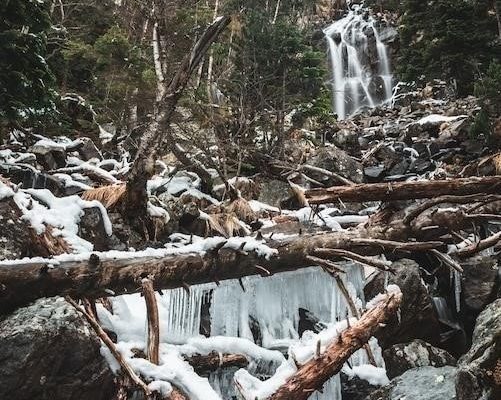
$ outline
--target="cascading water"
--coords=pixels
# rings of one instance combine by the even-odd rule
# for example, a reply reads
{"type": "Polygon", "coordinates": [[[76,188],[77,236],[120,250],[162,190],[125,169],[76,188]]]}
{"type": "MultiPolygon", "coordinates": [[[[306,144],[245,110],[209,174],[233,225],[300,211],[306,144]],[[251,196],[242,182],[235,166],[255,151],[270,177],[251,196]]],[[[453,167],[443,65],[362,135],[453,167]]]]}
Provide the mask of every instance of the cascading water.
{"type": "Polygon", "coordinates": [[[340,119],[344,119],[362,107],[373,107],[390,99],[392,95],[393,80],[387,46],[383,42],[376,27],[376,21],[366,10],[359,6],[354,6],[345,17],[334,22],[324,30],[329,49],[329,54],[332,73],[332,82],[334,111],[340,119]]]}

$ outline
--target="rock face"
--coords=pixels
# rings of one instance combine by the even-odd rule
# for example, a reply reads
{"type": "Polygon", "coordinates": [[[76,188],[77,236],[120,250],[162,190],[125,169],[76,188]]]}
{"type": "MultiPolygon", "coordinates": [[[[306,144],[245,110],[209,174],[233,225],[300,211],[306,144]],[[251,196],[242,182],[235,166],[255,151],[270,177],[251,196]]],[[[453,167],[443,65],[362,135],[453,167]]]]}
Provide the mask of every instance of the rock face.
{"type": "MultiPolygon", "coordinates": [[[[400,376],[392,380],[389,385],[374,392],[365,399],[367,400],[455,400],[456,396],[454,384],[457,368],[450,366],[446,366],[438,368],[428,366],[411,369],[400,376]]],[[[478,399],[473,397],[470,400],[478,399]]]]}
{"type": "Polygon", "coordinates": [[[427,343],[421,340],[415,340],[409,343],[394,345],[384,351],[383,356],[385,363],[388,378],[392,379],[402,374],[406,371],[414,368],[427,366],[440,367],[448,365],[455,366],[456,362],[454,357],[444,350],[434,347],[427,343]]]}
{"type": "Polygon", "coordinates": [[[460,400],[483,399],[497,399],[501,398],[501,299],[497,299],[486,308],[478,317],[473,336],[471,349],[459,360],[458,372],[456,381],[457,399],[460,400]]]}
{"type": "MultiPolygon", "coordinates": [[[[395,275],[390,275],[388,279],[388,284],[395,284],[399,286],[404,295],[400,315],[400,322],[398,317],[391,318],[387,325],[377,336],[379,343],[383,349],[385,349],[395,344],[410,341],[417,338],[433,344],[437,344],[439,340],[439,324],[435,314],[431,299],[426,287],[421,278],[418,265],[414,260],[403,259],[398,261],[394,262],[395,275]]],[[[371,281],[367,283],[364,290],[366,299],[374,298],[379,293],[384,292],[385,277],[385,273],[380,271],[371,281]]]]}
{"type": "Polygon", "coordinates": [[[482,310],[491,302],[496,298],[496,292],[499,285],[499,263],[491,257],[477,257],[462,263],[464,271],[462,281],[462,296],[463,300],[462,309],[462,318],[465,323],[465,327],[470,334],[474,328],[476,319],[482,310]]]}
{"type": "Polygon", "coordinates": [[[100,354],[100,343],[98,339],[83,322],[72,307],[61,298],[42,299],[27,307],[20,309],[0,321],[0,399],[14,398],[18,400],[48,399],[53,400],[110,400],[114,393],[114,377],[103,357],[100,354]]]}

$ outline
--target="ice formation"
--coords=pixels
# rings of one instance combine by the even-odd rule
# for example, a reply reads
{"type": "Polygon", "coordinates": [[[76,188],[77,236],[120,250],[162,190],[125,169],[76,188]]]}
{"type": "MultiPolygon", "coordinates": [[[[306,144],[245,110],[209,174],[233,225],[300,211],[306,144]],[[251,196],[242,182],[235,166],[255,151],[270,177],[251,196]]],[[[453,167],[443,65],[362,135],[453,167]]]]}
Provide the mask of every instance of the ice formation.
{"type": "MultiPolygon", "coordinates": [[[[239,380],[240,387],[246,387],[251,398],[262,398],[291,374],[291,368],[295,368],[291,359],[285,359],[281,354],[291,350],[298,359],[307,359],[313,343],[320,338],[325,347],[350,314],[344,298],[331,277],[319,268],[311,268],[283,273],[265,278],[255,276],[242,278],[241,283],[235,280],[221,282],[219,286],[212,284],[192,286],[188,292],[183,289],[166,290],[157,296],[161,325],[161,342],[177,345],[175,352],[186,354],[196,353],[205,354],[213,351],[244,354],[252,361],[247,370],[230,369],[213,373],[207,379],[216,392],[224,399],[232,398],[235,394],[234,378],[239,380]],[[328,328],[317,334],[308,331],[300,338],[298,333],[300,320],[299,308],[306,309],[328,328]],[[200,337],[200,326],[209,305],[211,338],[200,337]],[[273,377],[263,382],[254,376],[273,377]]],[[[119,342],[126,348],[146,342],[146,312],[143,298],[138,295],[118,296],[113,299],[113,315],[100,306],[99,313],[102,324],[117,333],[119,342]]],[[[342,278],[358,308],[363,308],[363,268],[353,263],[346,262],[342,267],[346,272],[342,278]]],[[[364,350],[359,350],[350,359],[354,375],[365,374],[372,379],[383,381],[384,371],[354,368],[369,363],[364,350]]],[[[340,378],[336,376],[327,382],[322,393],[316,393],[310,398],[316,400],[341,400],[340,378]]],[[[373,338],[370,343],[380,368],[384,366],[377,342],[373,338]]],[[[150,374],[151,378],[159,379],[158,372],[166,370],[159,367],[150,374]]]]}

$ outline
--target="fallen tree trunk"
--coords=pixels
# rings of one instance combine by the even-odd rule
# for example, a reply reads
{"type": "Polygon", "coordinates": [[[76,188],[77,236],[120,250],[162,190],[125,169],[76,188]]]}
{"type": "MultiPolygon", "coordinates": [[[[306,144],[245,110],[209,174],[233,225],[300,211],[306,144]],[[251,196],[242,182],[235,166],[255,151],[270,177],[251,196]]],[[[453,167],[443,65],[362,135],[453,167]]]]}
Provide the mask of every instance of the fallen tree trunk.
{"type": "Polygon", "coordinates": [[[206,355],[201,355],[197,354],[184,358],[194,369],[196,373],[203,376],[207,376],[211,373],[221,368],[235,367],[244,368],[249,364],[249,360],[244,355],[238,354],[223,354],[216,352],[212,352],[206,355]]]}
{"type": "Polygon", "coordinates": [[[324,383],[333,376],[339,372],[344,364],[354,352],[361,348],[376,332],[386,320],[388,320],[398,309],[402,300],[402,293],[394,293],[388,294],[386,299],[380,302],[373,308],[368,311],[355,323],[342,332],[337,340],[330,344],[324,352],[300,367],[293,376],[288,379],[273,395],[269,397],[269,400],[307,400],[313,392],[317,390],[321,390],[324,383]]]}
{"type": "Polygon", "coordinates": [[[424,251],[437,248],[443,245],[441,241],[423,242],[398,242],[359,237],[360,231],[326,233],[296,238],[288,242],[269,243],[269,246],[275,249],[277,253],[268,258],[258,255],[254,250],[246,253],[240,249],[224,248],[225,240],[212,249],[202,253],[168,254],[164,256],[116,259],[104,259],[105,253],[93,253],[89,259],[78,261],[64,261],[58,262],[54,260],[17,262],[10,264],[6,262],[0,263],[0,314],[7,313],[40,297],[50,297],[58,295],[69,295],[75,298],[97,298],[139,292],[141,288],[141,280],[146,276],[153,282],[155,290],[176,288],[229,279],[235,279],[252,275],[267,275],[309,267],[315,265],[306,258],[320,248],[332,248],[350,250],[360,254],[373,255],[389,252],[424,251]]]}
{"type": "MultiPolygon", "coordinates": [[[[241,246],[222,238],[208,240],[204,251],[197,245],[190,254],[186,248],[157,251],[150,256],[134,257],[134,253],[123,253],[122,258],[116,258],[116,253],[94,253],[89,258],[77,259],[64,255],[59,258],[43,260],[0,261],[0,315],[9,312],[38,298],[60,295],[69,295],[75,298],[97,298],[138,292],[141,288],[141,280],[146,277],[152,280],[155,290],[183,287],[188,290],[190,285],[240,278],[252,275],[268,275],[317,265],[310,257],[315,254],[335,260],[341,260],[348,254],[370,255],[419,252],[445,247],[445,240],[451,240],[451,235],[465,228],[471,229],[475,214],[466,214],[463,209],[444,208],[421,214],[409,224],[404,223],[402,217],[408,210],[385,209],[371,216],[367,222],[352,229],[344,231],[297,236],[284,241],[267,240],[267,252],[274,251],[267,258],[253,250],[245,251],[245,239],[241,239],[241,246]],[[335,251],[331,250],[346,250],[350,253],[335,251]]],[[[470,256],[486,248],[496,246],[496,237],[473,245],[464,255],[458,252],[457,256],[470,256]]],[[[484,209],[474,206],[474,210],[482,213],[484,209]]]]}
{"type": "Polygon", "coordinates": [[[446,180],[428,181],[417,181],[367,184],[360,184],[345,186],[337,186],[329,188],[312,189],[305,192],[306,199],[311,204],[321,204],[334,203],[340,200],[344,202],[387,201],[419,199],[422,198],[433,198],[439,196],[447,195],[464,196],[482,193],[489,194],[497,194],[501,192],[501,176],[491,176],[479,178],[477,177],[469,178],[462,178],[446,180]]]}

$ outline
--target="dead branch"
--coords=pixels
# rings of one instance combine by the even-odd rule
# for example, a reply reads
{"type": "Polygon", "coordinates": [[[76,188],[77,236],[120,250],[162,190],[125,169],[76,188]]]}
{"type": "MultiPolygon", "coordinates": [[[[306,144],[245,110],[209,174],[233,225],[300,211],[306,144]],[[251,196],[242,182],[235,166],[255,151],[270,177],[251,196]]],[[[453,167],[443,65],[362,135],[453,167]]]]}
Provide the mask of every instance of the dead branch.
{"type": "Polygon", "coordinates": [[[353,353],[364,345],[377,331],[383,323],[387,320],[396,312],[400,305],[402,298],[401,294],[394,293],[388,294],[386,300],[379,303],[373,308],[368,311],[355,323],[350,327],[340,333],[339,339],[330,344],[325,351],[299,368],[294,375],[269,398],[269,400],[306,400],[316,390],[320,390],[325,382],[341,370],[343,365],[353,353]]]}
{"type": "Polygon", "coordinates": [[[122,370],[130,379],[135,385],[141,388],[147,398],[151,396],[152,393],[148,387],[134,371],[122,356],[112,341],[93,316],[87,312],[81,307],[70,297],[66,297],[66,299],[76,310],[82,314],[98,336],[108,348],[119,364],[122,370]]]}
{"type": "Polygon", "coordinates": [[[184,358],[194,369],[197,374],[202,375],[206,375],[221,368],[233,367],[244,368],[248,365],[249,361],[244,355],[238,354],[223,354],[216,352],[212,352],[206,355],[195,354],[184,358]]]}
{"type": "MultiPolygon", "coordinates": [[[[216,40],[230,22],[230,17],[223,17],[216,20],[209,26],[196,43],[190,53],[185,57],[176,74],[164,91],[162,86],[162,95],[157,103],[158,111],[151,121],[142,137],[137,154],[129,174],[124,202],[124,212],[127,217],[141,221],[147,217],[147,206],[148,198],[146,186],[148,180],[154,173],[155,160],[166,143],[171,150],[178,150],[177,155],[183,154],[175,140],[170,129],[170,123],[177,104],[193,72],[197,67],[212,43],[216,40]]],[[[186,159],[181,159],[180,162],[186,162],[186,159]]],[[[203,171],[196,171],[201,173],[204,179],[203,171]]]]}
{"type": "Polygon", "coordinates": [[[363,265],[371,266],[384,271],[395,272],[391,267],[392,262],[365,257],[359,254],[355,253],[351,251],[339,249],[316,249],[315,252],[319,255],[326,255],[329,257],[335,256],[336,257],[342,257],[342,258],[357,262],[363,265]]]}
{"type": "Polygon", "coordinates": [[[471,257],[472,256],[479,252],[495,246],[501,239],[501,232],[497,233],[489,237],[472,244],[462,249],[458,250],[455,254],[460,257],[463,258],[471,257]]]}
{"type": "Polygon", "coordinates": [[[142,288],[146,305],[148,324],[148,332],[147,355],[149,361],[155,365],[159,365],[159,343],[160,339],[159,328],[159,320],[158,307],[152,281],[144,277],[142,281],[142,288]]]}
{"type": "MultiPolygon", "coordinates": [[[[59,295],[69,295],[75,298],[98,298],[141,291],[141,279],[146,275],[152,280],[155,290],[175,288],[229,279],[237,279],[245,276],[261,274],[266,271],[272,274],[304,268],[312,264],[306,257],[318,248],[330,248],[350,250],[364,255],[377,255],[385,252],[406,251],[423,251],[437,248],[443,245],[441,241],[423,242],[399,242],[380,239],[369,239],[357,237],[368,234],[358,231],[354,231],[325,233],[295,237],[285,241],[268,243],[277,253],[268,259],[252,251],[244,255],[240,249],[223,248],[224,242],[213,250],[202,253],[191,253],[169,254],[162,257],[139,257],[124,259],[100,259],[98,252],[85,260],[56,262],[49,260],[41,262],[36,260],[10,263],[3,261],[0,270],[0,315],[41,297],[49,297],[59,295]]],[[[401,232],[401,237],[405,240],[406,235],[401,232]]]]}

